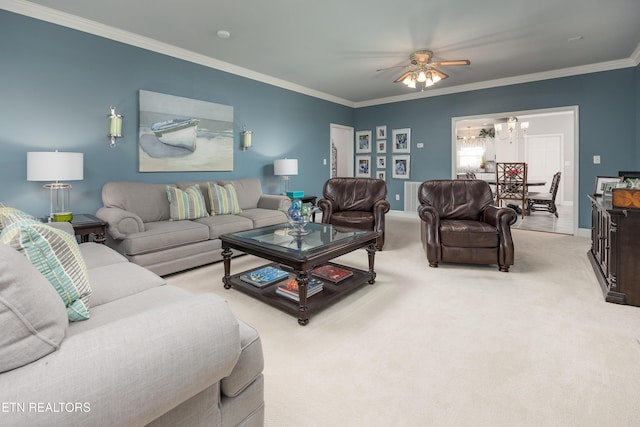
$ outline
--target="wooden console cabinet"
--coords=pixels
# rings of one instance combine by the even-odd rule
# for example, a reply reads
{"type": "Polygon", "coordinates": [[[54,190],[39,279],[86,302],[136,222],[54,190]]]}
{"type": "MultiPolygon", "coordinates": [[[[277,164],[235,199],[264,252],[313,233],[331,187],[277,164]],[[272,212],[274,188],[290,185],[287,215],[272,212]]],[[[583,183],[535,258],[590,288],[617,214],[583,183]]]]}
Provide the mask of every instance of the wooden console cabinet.
{"type": "Polygon", "coordinates": [[[624,208],[613,208],[610,198],[604,201],[602,197],[590,196],[592,207],[591,246],[588,256],[601,287],[606,301],[614,303],[640,306],[640,209],[624,208]]]}

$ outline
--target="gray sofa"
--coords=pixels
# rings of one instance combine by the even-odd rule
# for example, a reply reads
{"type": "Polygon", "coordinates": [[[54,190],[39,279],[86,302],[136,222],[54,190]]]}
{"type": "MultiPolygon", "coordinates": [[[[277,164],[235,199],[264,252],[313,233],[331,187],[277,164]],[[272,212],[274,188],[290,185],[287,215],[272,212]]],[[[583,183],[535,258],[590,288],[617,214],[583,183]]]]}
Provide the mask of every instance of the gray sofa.
{"type": "MultiPolygon", "coordinates": [[[[237,214],[227,215],[215,215],[192,220],[170,221],[170,207],[166,191],[166,184],[156,184],[133,182],[109,182],[104,185],[102,191],[103,207],[98,210],[96,215],[107,223],[107,244],[136,264],[143,266],[160,275],[164,275],[222,260],[219,235],[287,222],[286,217],[282,211],[290,206],[291,200],[284,196],[263,194],[260,181],[256,177],[229,181],[212,181],[222,185],[231,183],[235,187],[241,212],[237,214]]],[[[195,184],[199,186],[206,202],[207,212],[211,213],[211,201],[208,196],[207,181],[201,182],[180,182],[173,184],[182,190],[195,184]]]]}
{"type": "Polygon", "coordinates": [[[90,319],[69,323],[62,301],[51,285],[27,259],[9,245],[0,244],[0,318],[4,327],[0,358],[5,371],[0,374],[0,402],[3,406],[0,422],[3,426],[144,426],[262,426],[264,417],[262,345],[257,332],[234,316],[223,299],[213,294],[193,294],[183,289],[165,284],[164,279],[146,269],[129,262],[121,255],[106,246],[93,243],[83,243],[79,247],[87,269],[92,292],[90,299],[90,319]],[[30,357],[28,347],[36,348],[45,344],[53,347],[38,359],[21,365],[20,359],[30,357]],[[20,330],[28,324],[24,316],[15,316],[21,308],[31,312],[31,334],[20,330]],[[20,306],[28,287],[40,286],[29,304],[20,306]],[[57,317],[59,333],[49,336],[57,317]],[[22,335],[21,340],[9,339],[8,333],[22,335]],[[21,346],[18,351],[7,349],[12,345],[21,346]]]}

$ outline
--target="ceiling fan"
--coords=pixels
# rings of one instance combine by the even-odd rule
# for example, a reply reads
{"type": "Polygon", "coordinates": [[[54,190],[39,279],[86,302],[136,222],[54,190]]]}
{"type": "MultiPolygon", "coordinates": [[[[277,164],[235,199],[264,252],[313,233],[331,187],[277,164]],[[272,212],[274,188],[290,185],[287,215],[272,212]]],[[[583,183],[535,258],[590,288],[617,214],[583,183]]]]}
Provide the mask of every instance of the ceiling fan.
{"type": "Polygon", "coordinates": [[[420,50],[409,54],[410,64],[390,67],[378,69],[377,71],[387,70],[397,68],[412,68],[393,81],[396,82],[401,82],[411,88],[415,88],[417,83],[422,83],[422,90],[448,77],[448,75],[433,67],[449,66],[470,65],[470,60],[430,61],[433,57],[433,52],[429,50],[420,50]]]}

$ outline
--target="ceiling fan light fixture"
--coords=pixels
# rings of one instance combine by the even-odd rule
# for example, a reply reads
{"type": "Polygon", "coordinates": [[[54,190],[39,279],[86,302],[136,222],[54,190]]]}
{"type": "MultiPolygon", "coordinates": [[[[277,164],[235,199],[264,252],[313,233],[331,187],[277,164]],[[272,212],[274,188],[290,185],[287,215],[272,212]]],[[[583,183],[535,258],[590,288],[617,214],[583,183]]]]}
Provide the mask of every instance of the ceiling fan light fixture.
{"type": "MultiPolygon", "coordinates": [[[[426,82],[428,77],[427,78],[427,73],[424,72],[424,70],[420,70],[419,72],[416,80],[419,82],[426,82]]],[[[430,75],[430,72],[429,73],[430,75]]]]}
{"type": "Polygon", "coordinates": [[[412,88],[416,88],[416,81],[413,79],[411,79],[409,83],[407,85],[408,87],[414,89],[412,88]]]}

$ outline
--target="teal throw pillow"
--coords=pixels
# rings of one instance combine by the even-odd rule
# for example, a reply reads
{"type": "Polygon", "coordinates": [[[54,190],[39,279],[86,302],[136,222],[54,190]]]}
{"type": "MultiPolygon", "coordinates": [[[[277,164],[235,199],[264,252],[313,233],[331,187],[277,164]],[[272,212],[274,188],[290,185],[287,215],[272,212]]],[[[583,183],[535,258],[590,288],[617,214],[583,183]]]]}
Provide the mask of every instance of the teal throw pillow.
{"type": "Polygon", "coordinates": [[[166,189],[167,194],[170,205],[170,220],[190,220],[209,216],[206,206],[204,198],[198,186],[194,185],[188,187],[184,190],[168,185],[166,189]]]}
{"type": "Polygon", "coordinates": [[[87,269],[75,237],[64,231],[52,227],[39,221],[25,219],[9,224],[0,235],[0,243],[8,244],[18,251],[22,253],[53,286],[65,304],[69,320],[74,321],[89,319],[89,299],[92,291],[89,283],[87,269]]]}

